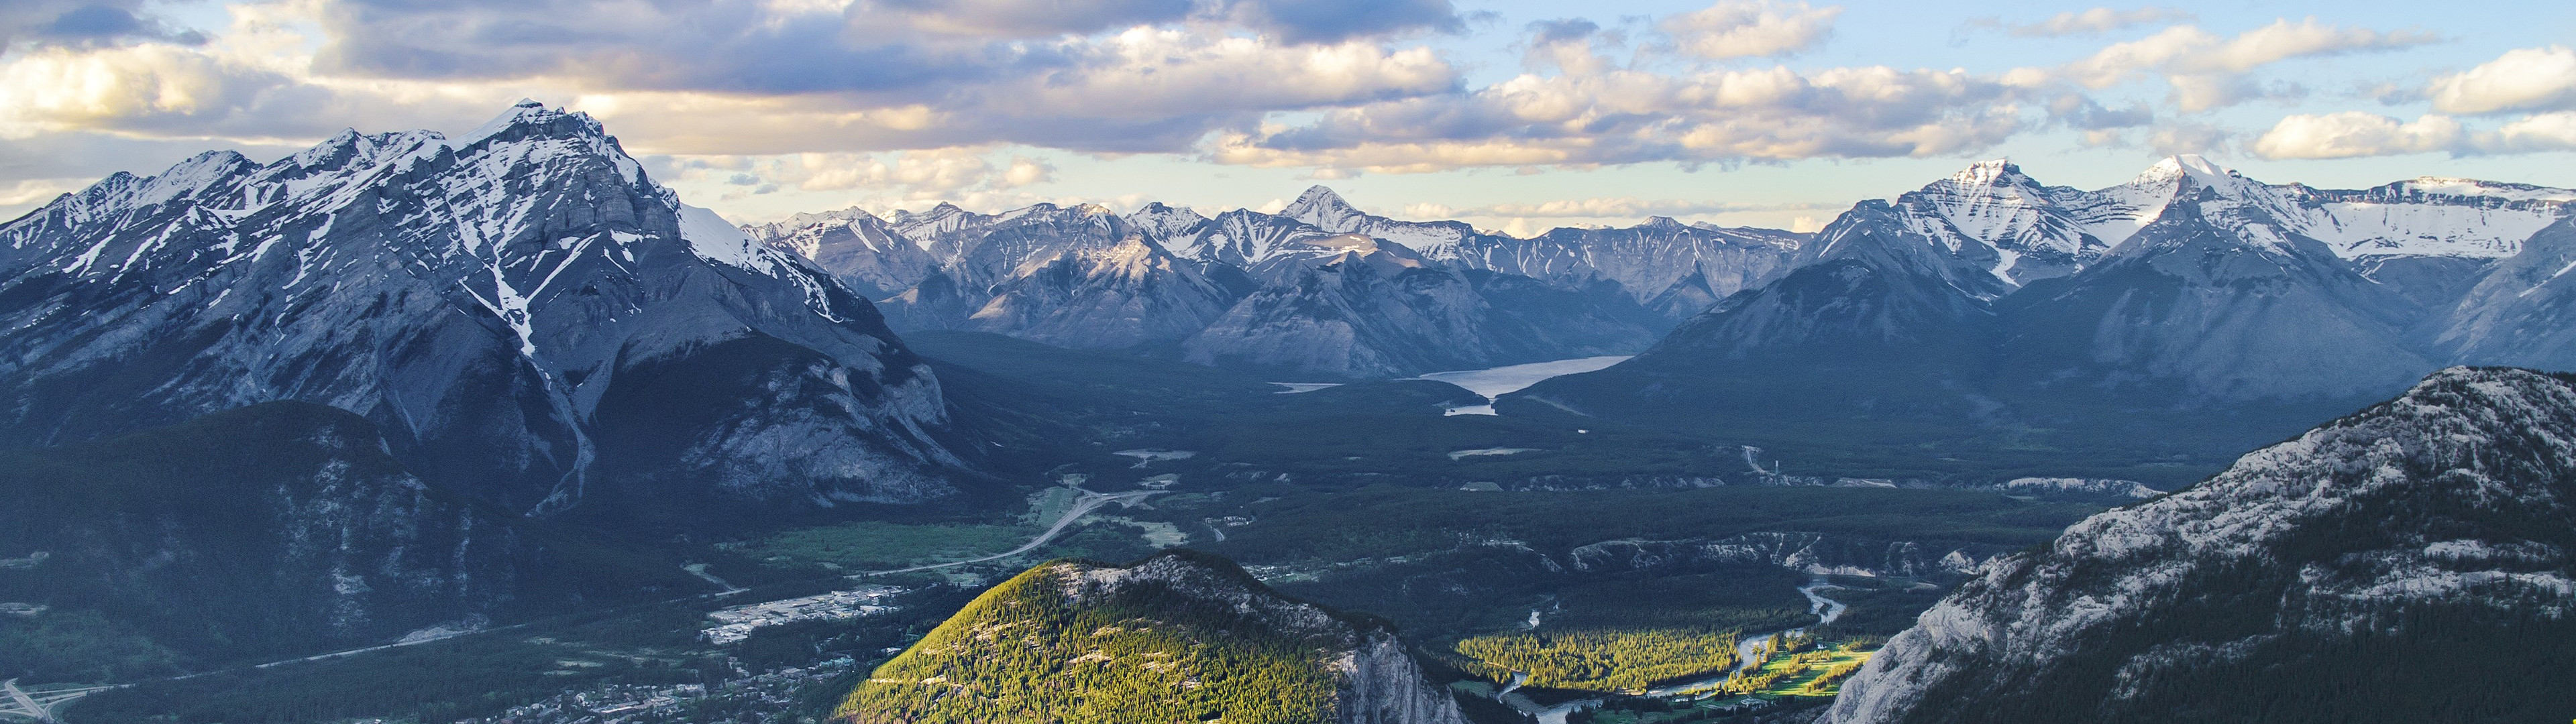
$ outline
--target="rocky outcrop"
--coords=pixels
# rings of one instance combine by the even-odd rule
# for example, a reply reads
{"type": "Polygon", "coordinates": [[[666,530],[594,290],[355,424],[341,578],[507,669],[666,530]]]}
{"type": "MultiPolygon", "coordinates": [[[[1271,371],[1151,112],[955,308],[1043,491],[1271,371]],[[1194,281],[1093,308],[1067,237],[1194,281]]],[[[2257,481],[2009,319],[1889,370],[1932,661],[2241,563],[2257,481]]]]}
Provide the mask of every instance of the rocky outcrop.
{"type": "Polygon", "coordinates": [[[2193,721],[2461,721],[2533,719],[2576,706],[2576,694],[2559,683],[2576,671],[2559,648],[2576,626],[2576,484],[2576,378],[2505,368],[2452,368],[2425,379],[2402,396],[2244,457],[2227,471],[2179,493],[2087,518],[2046,548],[1998,560],[1920,617],[1847,684],[1827,720],[1841,724],[1902,722],[2193,721]],[[2442,697],[2388,682],[2464,680],[2464,689],[2442,697]],[[2517,663],[2464,678],[2459,671],[2479,660],[2517,663]]]}
{"type": "Polygon", "coordinates": [[[1716,539],[1604,541],[1573,548],[1567,557],[1576,571],[1609,572],[1705,565],[1770,565],[1817,575],[1922,578],[1946,578],[1972,573],[1986,561],[2007,552],[2007,547],[1989,544],[1937,545],[1914,541],[1888,541],[1826,536],[1813,533],[1761,532],[1716,539]]]}

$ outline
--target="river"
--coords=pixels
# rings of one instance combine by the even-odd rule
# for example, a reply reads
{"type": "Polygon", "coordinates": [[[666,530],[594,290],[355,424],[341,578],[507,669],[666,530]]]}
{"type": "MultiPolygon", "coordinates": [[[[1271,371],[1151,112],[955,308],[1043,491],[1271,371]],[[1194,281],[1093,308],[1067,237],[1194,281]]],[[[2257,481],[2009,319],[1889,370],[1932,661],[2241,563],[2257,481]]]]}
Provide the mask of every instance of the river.
{"type": "MultiPolygon", "coordinates": [[[[1676,696],[1688,691],[1710,688],[1723,683],[1733,676],[1746,671],[1762,663],[1755,658],[1767,643],[1783,635],[1795,635],[1805,631],[1803,627],[1739,639],[1735,668],[1721,674],[1668,686],[1649,689],[1645,694],[1659,696],[1676,696]]],[[[1832,624],[1848,608],[1847,604],[1824,597],[1816,592],[1823,589],[1840,587],[1819,579],[1797,589],[1811,604],[1810,613],[1820,617],[1819,625],[1832,624]]]]}

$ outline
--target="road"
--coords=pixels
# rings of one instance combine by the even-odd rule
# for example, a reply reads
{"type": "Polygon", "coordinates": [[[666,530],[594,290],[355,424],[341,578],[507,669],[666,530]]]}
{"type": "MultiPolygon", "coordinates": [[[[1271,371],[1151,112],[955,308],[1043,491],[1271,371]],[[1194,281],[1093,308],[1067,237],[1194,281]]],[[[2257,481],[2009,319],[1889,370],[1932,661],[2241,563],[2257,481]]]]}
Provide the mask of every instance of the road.
{"type": "Polygon", "coordinates": [[[1049,528],[1024,545],[1003,553],[971,559],[860,574],[869,576],[922,571],[1001,559],[1019,555],[1035,549],[1050,541],[1083,516],[1098,508],[1114,502],[1124,507],[1132,506],[1149,496],[1165,491],[1145,490],[1104,494],[1076,488],[1082,492],[1072,507],[1049,528]]]}
{"type": "Polygon", "coordinates": [[[16,716],[29,718],[39,722],[55,722],[53,710],[65,704],[94,692],[115,687],[61,687],[40,689],[31,693],[16,686],[16,678],[0,682],[0,716],[16,716]]]}

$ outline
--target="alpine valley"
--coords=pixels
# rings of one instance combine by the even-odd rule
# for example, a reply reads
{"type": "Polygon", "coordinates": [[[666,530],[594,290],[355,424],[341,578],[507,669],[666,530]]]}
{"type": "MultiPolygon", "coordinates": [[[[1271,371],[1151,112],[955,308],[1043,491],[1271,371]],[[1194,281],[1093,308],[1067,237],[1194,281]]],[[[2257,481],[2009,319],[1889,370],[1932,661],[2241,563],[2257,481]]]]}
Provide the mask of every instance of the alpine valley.
{"type": "Polygon", "coordinates": [[[1857,203],[1814,234],[1649,218],[1626,228],[1562,228],[1526,236],[1371,213],[1318,185],[1274,213],[1143,204],[818,211],[746,226],[682,202],[593,117],[524,101],[472,132],[345,133],[275,161],[208,152],[146,177],[119,173],[0,225],[0,720],[118,723],[1257,722],[1284,724],[2513,721],[2569,715],[2576,599],[2576,331],[2576,191],[2432,176],[2350,191],[2259,181],[2192,155],[2157,160],[2134,180],[2095,191],[2043,184],[2009,161],[1984,161],[1911,192],[1857,203]]]}

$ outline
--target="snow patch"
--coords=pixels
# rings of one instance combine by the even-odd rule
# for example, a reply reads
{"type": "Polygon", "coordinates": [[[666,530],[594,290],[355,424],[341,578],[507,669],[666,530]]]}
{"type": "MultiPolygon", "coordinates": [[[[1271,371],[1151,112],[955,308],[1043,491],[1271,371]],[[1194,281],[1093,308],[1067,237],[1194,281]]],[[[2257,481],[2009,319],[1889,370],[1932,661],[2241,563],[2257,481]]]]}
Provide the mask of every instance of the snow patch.
{"type": "Polygon", "coordinates": [[[682,204],[679,208],[680,232],[695,254],[704,259],[766,274],[775,274],[777,262],[766,255],[761,244],[739,228],[710,209],[682,204]]]}

